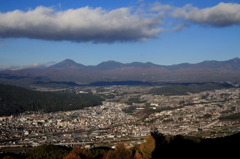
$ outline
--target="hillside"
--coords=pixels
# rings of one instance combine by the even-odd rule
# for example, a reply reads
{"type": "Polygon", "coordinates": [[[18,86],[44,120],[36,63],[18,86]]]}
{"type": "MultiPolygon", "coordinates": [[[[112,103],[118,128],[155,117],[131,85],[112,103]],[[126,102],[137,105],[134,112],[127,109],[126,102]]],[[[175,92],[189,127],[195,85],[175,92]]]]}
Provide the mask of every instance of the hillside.
{"type": "Polygon", "coordinates": [[[232,88],[233,86],[227,83],[216,83],[211,82],[207,83],[201,83],[182,85],[170,85],[159,88],[154,88],[149,91],[150,94],[161,95],[187,95],[189,93],[198,93],[204,91],[208,91],[216,89],[223,89],[232,88]]]}
{"type": "Polygon", "coordinates": [[[91,95],[89,94],[82,95],[66,94],[55,93],[49,92],[39,92],[19,87],[8,85],[6,85],[0,84],[0,116],[7,116],[21,113],[25,111],[36,111],[41,110],[45,112],[65,111],[72,110],[81,109],[85,107],[100,105],[102,100],[100,97],[91,95]]]}

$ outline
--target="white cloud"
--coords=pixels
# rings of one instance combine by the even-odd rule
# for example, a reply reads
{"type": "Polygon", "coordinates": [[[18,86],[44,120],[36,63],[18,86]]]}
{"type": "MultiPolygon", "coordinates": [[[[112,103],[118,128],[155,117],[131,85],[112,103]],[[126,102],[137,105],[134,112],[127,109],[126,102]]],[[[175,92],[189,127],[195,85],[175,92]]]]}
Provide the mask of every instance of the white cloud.
{"type": "Polygon", "coordinates": [[[169,5],[164,5],[159,2],[156,2],[152,4],[150,10],[153,11],[164,11],[171,10],[173,7],[169,5]]]}
{"type": "Polygon", "coordinates": [[[224,27],[234,25],[240,25],[240,4],[234,3],[222,3],[222,2],[217,5],[213,7],[202,9],[197,8],[190,5],[187,5],[182,8],[175,8],[172,13],[172,16],[176,18],[182,18],[186,21],[189,21],[193,23],[207,25],[218,27],[224,27]]]}
{"type": "Polygon", "coordinates": [[[37,62],[29,65],[21,66],[12,65],[4,66],[0,66],[0,70],[16,70],[30,68],[45,68],[51,65],[56,64],[56,62],[54,61],[49,61],[51,62],[43,63],[39,63],[37,62]]]}
{"type": "Polygon", "coordinates": [[[45,68],[51,65],[57,63],[55,61],[51,61],[46,63],[41,63],[37,62],[30,65],[22,66],[21,69],[26,68],[45,68]]]}
{"type": "Polygon", "coordinates": [[[0,66],[0,71],[5,70],[16,70],[21,68],[19,66],[9,65],[7,66],[0,66]]]}
{"type": "Polygon", "coordinates": [[[66,40],[78,42],[86,42],[91,41],[95,43],[106,43],[136,41],[144,41],[158,36],[158,34],[163,30],[157,26],[162,22],[150,17],[147,18],[136,14],[131,14],[129,8],[121,8],[109,11],[104,10],[101,8],[94,8],[87,7],[76,9],[71,9],[64,11],[55,12],[54,9],[40,6],[33,10],[25,12],[18,10],[5,13],[0,13],[0,38],[19,37],[24,37],[32,39],[55,40],[57,41],[66,40]]]}
{"type": "Polygon", "coordinates": [[[175,31],[183,30],[184,28],[184,26],[180,24],[173,29],[175,31]]]}
{"type": "Polygon", "coordinates": [[[47,65],[43,64],[36,62],[38,63],[36,63],[29,65],[24,66],[21,68],[45,68],[46,66],[47,65]]]}
{"type": "Polygon", "coordinates": [[[168,30],[159,26],[165,21],[172,22],[172,30],[174,31],[183,29],[184,22],[189,22],[202,25],[209,25],[215,27],[224,27],[234,25],[240,25],[240,4],[234,3],[219,3],[218,5],[208,8],[200,9],[189,4],[181,8],[156,2],[150,5],[150,10],[147,11],[146,6],[142,6],[137,9],[135,13],[131,12],[130,8],[120,8],[108,11],[101,8],[96,8],[86,7],[75,9],[70,9],[63,11],[57,11],[53,9],[57,7],[46,7],[40,6],[34,9],[26,11],[26,12],[18,10],[2,13],[0,11],[0,42],[2,38],[20,37],[24,37],[32,39],[36,39],[60,41],[64,40],[78,42],[108,43],[121,42],[141,42],[149,40],[149,39],[158,37],[159,33],[168,30]]]}

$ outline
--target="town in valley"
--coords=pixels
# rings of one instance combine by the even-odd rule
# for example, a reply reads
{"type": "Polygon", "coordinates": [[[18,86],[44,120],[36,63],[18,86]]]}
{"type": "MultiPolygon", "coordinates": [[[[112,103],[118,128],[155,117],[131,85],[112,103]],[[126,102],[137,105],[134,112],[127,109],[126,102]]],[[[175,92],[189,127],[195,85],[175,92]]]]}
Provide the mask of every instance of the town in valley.
{"type": "Polygon", "coordinates": [[[103,146],[114,147],[117,142],[123,141],[126,145],[131,146],[143,143],[145,138],[152,131],[156,131],[168,135],[181,135],[196,136],[204,138],[214,138],[226,136],[236,133],[240,131],[240,121],[233,118],[240,113],[240,91],[239,84],[235,84],[234,88],[205,91],[198,93],[189,93],[186,95],[156,95],[147,93],[153,88],[164,86],[129,86],[125,85],[76,87],[56,89],[39,87],[34,89],[38,91],[54,91],[69,92],[79,94],[90,93],[95,94],[104,98],[102,105],[76,110],[64,112],[64,111],[48,113],[41,111],[34,112],[29,111],[16,115],[0,117],[0,147],[3,151],[6,148],[36,147],[45,144],[52,144],[72,147],[78,145],[88,148],[103,146]],[[232,115],[232,118],[227,118],[232,115]]]}

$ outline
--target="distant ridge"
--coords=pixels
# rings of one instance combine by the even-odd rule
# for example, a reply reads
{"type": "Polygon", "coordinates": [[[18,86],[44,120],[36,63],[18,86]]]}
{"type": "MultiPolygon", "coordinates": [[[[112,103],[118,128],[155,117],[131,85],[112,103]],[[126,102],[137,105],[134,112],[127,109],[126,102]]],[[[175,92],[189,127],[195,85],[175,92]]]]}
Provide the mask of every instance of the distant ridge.
{"type": "Polygon", "coordinates": [[[0,71],[0,82],[5,82],[3,83],[9,84],[9,80],[13,83],[18,83],[21,79],[25,78],[29,78],[29,83],[33,84],[33,80],[35,82],[41,83],[42,79],[45,79],[44,83],[54,81],[65,82],[86,83],[101,82],[126,81],[159,82],[197,82],[220,81],[229,81],[240,82],[240,58],[237,57],[232,59],[224,61],[205,61],[195,64],[185,63],[167,66],[154,64],[150,62],[145,63],[139,62],[126,63],[126,64],[114,61],[106,61],[94,66],[87,66],[77,63],[71,59],[67,59],[60,62],[49,67],[41,69],[34,68],[32,69],[25,69],[12,71],[10,70],[0,71]],[[35,80],[39,79],[39,81],[35,80]]]}
{"type": "Polygon", "coordinates": [[[129,67],[135,67],[148,68],[152,67],[163,68],[170,70],[176,70],[182,68],[200,68],[204,67],[213,68],[218,68],[226,66],[230,66],[235,69],[239,69],[240,67],[240,58],[237,57],[226,61],[217,61],[213,60],[209,61],[205,61],[198,63],[195,64],[185,63],[170,65],[160,65],[149,62],[144,63],[142,62],[138,62],[126,63],[126,64],[114,61],[106,61],[94,66],[86,66],[82,64],[77,63],[74,61],[70,59],[66,59],[56,64],[50,66],[47,68],[54,68],[73,67],[83,67],[88,69],[97,70],[106,70],[118,68],[129,67]]]}

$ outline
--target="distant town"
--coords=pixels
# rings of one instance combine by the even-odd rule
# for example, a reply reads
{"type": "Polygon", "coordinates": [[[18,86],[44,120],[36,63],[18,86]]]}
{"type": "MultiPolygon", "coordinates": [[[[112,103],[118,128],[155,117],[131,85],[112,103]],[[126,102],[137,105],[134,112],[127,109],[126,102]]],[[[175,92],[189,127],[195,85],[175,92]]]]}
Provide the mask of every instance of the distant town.
{"type": "Polygon", "coordinates": [[[114,147],[117,142],[123,141],[129,146],[140,144],[144,142],[144,138],[152,131],[157,131],[164,134],[177,135],[177,134],[193,136],[198,136],[204,138],[215,138],[230,135],[240,131],[240,124],[239,120],[231,120],[225,117],[234,114],[240,113],[240,88],[236,87],[235,88],[207,91],[196,93],[188,93],[188,95],[180,95],[170,96],[147,94],[150,89],[163,86],[91,86],[86,87],[76,87],[60,89],[55,89],[39,87],[35,90],[42,91],[57,91],[77,93],[91,93],[102,96],[106,99],[101,105],[93,107],[87,107],[83,109],[65,112],[45,113],[40,111],[36,112],[27,111],[18,115],[0,117],[0,148],[3,149],[7,147],[36,147],[45,144],[50,144],[66,146],[71,146],[80,145],[86,148],[90,148],[98,146],[105,146],[114,147]]]}

